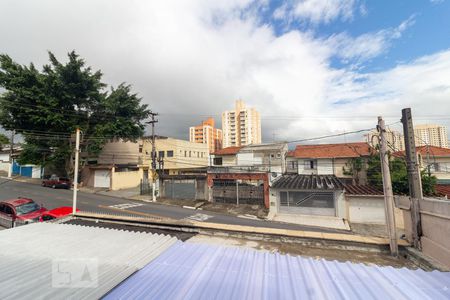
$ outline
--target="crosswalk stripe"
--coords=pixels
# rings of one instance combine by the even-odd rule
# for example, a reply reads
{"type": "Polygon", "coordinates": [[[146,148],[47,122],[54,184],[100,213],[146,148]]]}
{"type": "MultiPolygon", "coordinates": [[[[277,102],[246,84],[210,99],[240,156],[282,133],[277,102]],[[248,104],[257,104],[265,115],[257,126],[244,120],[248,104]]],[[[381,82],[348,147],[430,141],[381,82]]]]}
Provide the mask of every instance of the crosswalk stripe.
{"type": "Polygon", "coordinates": [[[122,204],[119,204],[108,206],[112,208],[122,209],[126,209],[136,207],[142,206],[145,204],[135,203],[126,203],[122,204]]]}

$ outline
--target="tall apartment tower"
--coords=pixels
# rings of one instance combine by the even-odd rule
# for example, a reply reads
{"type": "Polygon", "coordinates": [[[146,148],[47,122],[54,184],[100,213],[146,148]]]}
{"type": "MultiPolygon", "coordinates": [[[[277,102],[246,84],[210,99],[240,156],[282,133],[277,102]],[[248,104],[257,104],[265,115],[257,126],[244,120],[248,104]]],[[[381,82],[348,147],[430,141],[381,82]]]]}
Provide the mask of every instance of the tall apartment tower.
{"type": "Polygon", "coordinates": [[[237,100],[235,104],[235,110],[226,111],[222,113],[223,148],[234,146],[241,146],[253,144],[261,144],[261,121],[259,112],[254,108],[247,108],[242,100],[237,100]]]}
{"type": "Polygon", "coordinates": [[[415,140],[416,146],[423,146],[428,145],[440,147],[445,148],[449,148],[448,135],[447,129],[445,126],[437,125],[415,125],[414,128],[415,140]]]}
{"type": "Polygon", "coordinates": [[[222,148],[222,130],[215,128],[215,122],[213,118],[208,118],[206,121],[202,121],[201,125],[190,127],[189,131],[190,133],[190,142],[200,143],[207,144],[208,149],[210,154],[222,148]]]}
{"type": "MultiPolygon", "coordinates": [[[[404,151],[405,150],[404,139],[403,135],[400,132],[388,129],[386,129],[386,140],[388,144],[388,150],[392,152],[400,151],[404,151]]],[[[378,146],[379,142],[379,133],[375,130],[374,130],[365,135],[367,139],[367,143],[373,147],[375,148],[378,146]]]]}

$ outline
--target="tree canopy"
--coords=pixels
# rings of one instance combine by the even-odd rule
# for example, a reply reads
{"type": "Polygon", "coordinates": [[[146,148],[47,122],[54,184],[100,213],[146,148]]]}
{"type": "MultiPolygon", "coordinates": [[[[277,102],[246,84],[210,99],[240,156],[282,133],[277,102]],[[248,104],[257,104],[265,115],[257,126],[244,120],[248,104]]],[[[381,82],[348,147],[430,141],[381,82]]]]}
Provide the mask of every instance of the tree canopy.
{"type": "MultiPolygon", "coordinates": [[[[396,157],[391,159],[390,160],[390,170],[393,190],[394,194],[401,194],[405,195],[409,193],[408,175],[407,174],[406,162],[402,159],[396,157]]],[[[381,189],[383,188],[380,157],[377,155],[375,155],[370,157],[368,161],[368,168],[367,172],[368,182],[371,185],[377,186],[381,189]]],[[[429,176],[424,172],[421,173],[422,183],[422,190],[424,195],[432,195],[435,193],[436,177],[434,176],[429,176]]]]}
{"type": "Polygon", "coordinates": [[[107,89],[107,85],[102,82],[102,73],[91,69],[80,56],[73,51],[68,54],[68,60],[65,64],[61,62],[49,51],[49,63],[45,65],[39,71],[32,62],[29,66],[17,64],[6,54],[0,55],[0,85],[5,91],[0,97],[0,125],[7,130],[14,130],[23,135],[26,143],[20,156],[19,161],[27,163],[44,164],[51,164],[60,170],[66,170],[68,174],[72,170],[73,134],[77,127],[81,129],[83,136],[82,151],[93,154],[97,154],[107,140],[118,138],[129,140],[135,140],[144,134],[144,121],[149,115],[150,111],[146,104],[141,104],[141,98],[136,94],[132,93],[131,86],[124,83],[115,88],[107,89]]]}
{"type": "Polygon", "coordinates": [[[5,134],[1,134],[0,132],[0,150],[4,149],[3,148],[3,145],[8,144],[9,144],[9,139],[5,134]]]}

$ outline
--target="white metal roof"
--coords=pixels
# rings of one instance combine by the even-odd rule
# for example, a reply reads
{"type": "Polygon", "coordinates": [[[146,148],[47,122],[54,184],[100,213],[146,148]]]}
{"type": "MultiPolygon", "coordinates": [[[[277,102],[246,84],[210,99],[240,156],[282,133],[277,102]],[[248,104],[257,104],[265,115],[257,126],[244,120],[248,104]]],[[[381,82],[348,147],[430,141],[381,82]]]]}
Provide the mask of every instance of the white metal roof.
{"type": "Polygon", "coordinates": [[[0,231],[0,287],[0,299],[45,298],[72,299],[94,299],[100,297],[137,270],[143,267],[176,242],[176,238],[163,235],[75,225],[46,223],[36,223],[11,229],[0,231]],[[52,263],[59,260],[72,260],[77,261],[77,259],[84,263],[94,261],[98,267],[98,285],[94,288],[58,288],[52,287],[53,272],[52,263]]]}

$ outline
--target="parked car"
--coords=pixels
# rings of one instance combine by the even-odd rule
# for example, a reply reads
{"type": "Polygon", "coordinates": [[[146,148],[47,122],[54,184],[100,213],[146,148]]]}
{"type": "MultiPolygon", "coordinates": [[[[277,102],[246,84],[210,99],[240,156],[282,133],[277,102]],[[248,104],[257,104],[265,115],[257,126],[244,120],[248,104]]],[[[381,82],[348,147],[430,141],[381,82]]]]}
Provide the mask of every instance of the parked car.
{"type": "Polygon", "coordinates": [[[67,178],[63,177],[59,177],[55,175],[53,175],[47,179],[44,179],[42,182],[42,186],[47,187],[57,188],[61,188],[70,189],[71,185],[71,180],[67,178]]]}
{"type": "MultiPolygon", "coordinates": [[[[62,206],[64,207],[60,207],[50,210],[47,211],[41,215],[40,220],[42,222],[64,217],[69,215],[72,213],[73,209],[72,207],[66,206],[62,206]]],[[[77,209],[76,209],[77,212],[81,210],[77,209]]]]}
{"type": "Polygon", "coordinates": [[[42,214],[48,210],[30,199],[26,198],[17,198],[19,199],[6,200],[0,202],[0,225],[6,227],[14,227],[14,224],[21,225],[39,221],[42,214]]]}

